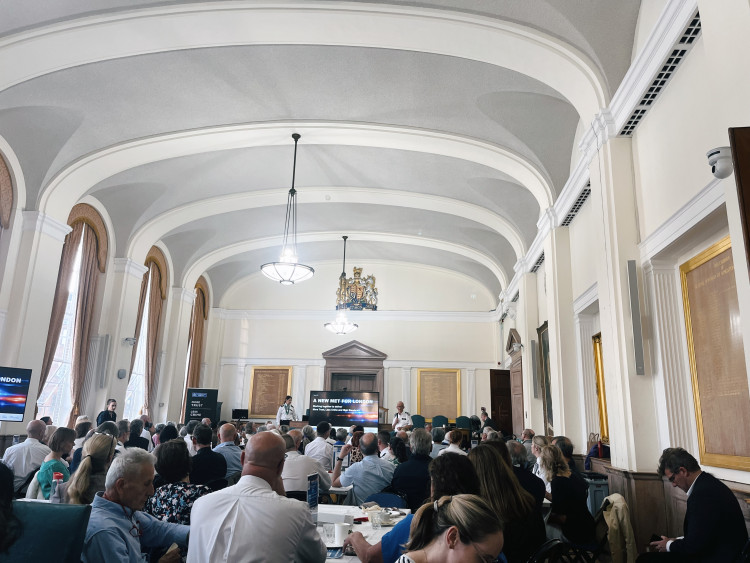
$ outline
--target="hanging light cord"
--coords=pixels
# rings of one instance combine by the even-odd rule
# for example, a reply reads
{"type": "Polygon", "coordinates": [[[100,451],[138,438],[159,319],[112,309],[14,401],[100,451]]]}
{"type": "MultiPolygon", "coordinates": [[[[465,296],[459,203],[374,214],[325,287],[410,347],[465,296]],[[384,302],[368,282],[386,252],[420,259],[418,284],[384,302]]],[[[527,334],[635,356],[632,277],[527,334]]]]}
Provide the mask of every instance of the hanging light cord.
{"type": "Polygon", "coordinates": [[[283,246],[283,250],[282,254],[287,255],[289,232],[290,224],[292,227],[292,245],[293,255],[296,256],[297,234],[296,194],[295,184],[296,174],[296,168],[297,146],[300,135],[295,132],[292,136],[295,144],[294,149],[292,183],[291,189],[289,190],[285,222],[285,226],[283,246]]]}

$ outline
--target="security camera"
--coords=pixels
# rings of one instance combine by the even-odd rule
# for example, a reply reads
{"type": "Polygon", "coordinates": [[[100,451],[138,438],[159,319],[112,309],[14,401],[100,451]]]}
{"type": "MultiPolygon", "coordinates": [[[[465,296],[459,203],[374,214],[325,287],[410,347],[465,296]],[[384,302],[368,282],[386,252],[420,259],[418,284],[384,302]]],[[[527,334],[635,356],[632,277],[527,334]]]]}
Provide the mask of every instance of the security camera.
{"type": "Polygon", "coordinates": [[[727,178],[733,171],[732,156],[730,147],[724,146],[726,147],[718,147],[707,152],[706,155],[713,174],[716,178],[721,179],[727,178]]]}

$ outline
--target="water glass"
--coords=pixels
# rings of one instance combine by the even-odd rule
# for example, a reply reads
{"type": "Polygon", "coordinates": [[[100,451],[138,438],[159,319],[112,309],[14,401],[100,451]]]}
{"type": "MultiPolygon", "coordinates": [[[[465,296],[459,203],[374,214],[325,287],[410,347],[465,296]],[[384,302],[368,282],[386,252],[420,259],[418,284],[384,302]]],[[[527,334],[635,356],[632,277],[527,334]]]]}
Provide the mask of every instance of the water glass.
{"type": "Polygon", "coordinates": [[[385,513],[381,510],[376,511],[369,512],[369,519],[371,526],[373,530],[380,530],[382,526],[383,518],[385,513]]]}

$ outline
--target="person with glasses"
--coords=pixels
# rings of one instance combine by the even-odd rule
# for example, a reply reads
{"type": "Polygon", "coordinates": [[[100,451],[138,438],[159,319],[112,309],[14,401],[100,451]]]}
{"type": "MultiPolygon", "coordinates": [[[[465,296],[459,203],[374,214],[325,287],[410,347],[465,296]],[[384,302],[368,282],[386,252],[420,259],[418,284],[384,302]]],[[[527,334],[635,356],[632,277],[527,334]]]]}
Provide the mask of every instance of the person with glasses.
{"type": "Polygon", "coordinates": [[[170,549],[173,543],[182,548],[187,547],[190,526],[162,521],[141,511],[149,497],[154,493],[153,483],[155,459],[153,455],[139,448],[131,448],[116,457],[107,471],[104,493],[97,493],[93,500],[91,513],[84,541],[82,559],[84,563],[111,561],[135,563],[149,560],[141,549],[170,548],[158,562],[162,563],[177,563],[181,559],[179,549],[170,549]]]}
{"type": "Polygon", "coordinates": [[[398,559],[398,563],[449,563],[453,562],[472,563],[492,563],[498,560],[498,554],[502,551],[504,540],[501,523],[489,505],[480,497],[476,495],[445,496],[422,506],[417,512],[412,522],[410,537],[406,546],[406,552],[398,559]]]}

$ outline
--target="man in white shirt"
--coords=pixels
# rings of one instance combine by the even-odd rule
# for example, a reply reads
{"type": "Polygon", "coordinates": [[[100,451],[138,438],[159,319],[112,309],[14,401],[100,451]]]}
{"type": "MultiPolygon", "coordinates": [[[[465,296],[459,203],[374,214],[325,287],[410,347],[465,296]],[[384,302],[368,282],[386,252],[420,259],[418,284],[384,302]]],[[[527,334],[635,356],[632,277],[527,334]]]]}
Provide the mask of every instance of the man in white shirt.
{"type": "Polygon", "coordinates": [[[394,431],[406,431],[412,429],[413,423],[410,414],[404,410],[404,403],[401,401],[399,401],[396,406],[397,410],[392,423],[392,427],[394,431]]]}
{"type": "Polygon", "coordinates": [[[118,430],[118,441],[115,449],[118,454],[124,452],[125,448],[124,444],[129,440],[130,430],[130,423],[126,418],[116,422],[118,430]]]}
{"type": "Polygon", "coordinates": [[[149,443],[148,448],[149,453],[153,450],[154,446],[152,439],[152,435],[151,430],[153,427],[152,421],[148,415],[141,415],[140,418],[143,423],[143,429],[140,435],[141,438],[147,439],[149,443]]]}
{"type": "Polygon", "coordinates": [[[186,427],[187,433],[184,438],[185,441],[188,447],[189,454],[191,457],[196,455],[197,451],[193,442],[192,437],[192,432],[200,422],[196,420],[192,420],[188,422],[186,427]]]}
{"type": "Polygon", "coordinates": [[[328,472],[315,460],[306,455],[299,454],[298,449],[303,437],[301,431],[297,430],[290,430],[284,438],[287,442],[286,459],[282,475],[285,491],[307,491],[307,476],[316,473],[319,475],[319,490],[325,492],[331,487],[331,478],[328,472]]]}
{"type": "Polygon", "coordinates": [[[326,471],[332,471],[333,467],[333,446],[327,440],[330,433],[331,426],[327,421],[322,421],[316,426],[317,437],[305,447],[304,454],[318,461],[326,471]]]}
{"type": "Polygon", "coordinates": [[[386,461],[391,461],[394,457],[390,452],[389,446],[390,442],[390,433],[386,431],[379,431],[377,435],[378,436],[377,441],[378,443],[379,457],[388,460],[386,461]]]}
{"type": "Polygon", "coordinates": [[[276,561],[324,562],[327,555],[326,547],[318,534],[307,505],[298,501],[286,498],[282,477],[285,460],[285,444],[282,438],[270,432],[264,432],[252,436],[242,456],[243,473],[239,482],[235,485],[202,497],[194,503],[191,513],[191,527],[187,563],[203,563],[209,561],[237,561],[262,563],[276,561]]]}
{"type": "Polygon", "coordinates": [[[6,450],[2,460],[5,464],[13,470],[14,476],[14,490],[18,490],[26,480],[29,474],[39,469],[45,458],[51,450],[40,441],[44,436],[46,429],[46,423],[40,420],[32,420],[26,427],[28,438],[21,443],[10,447],[6,450]]]}

